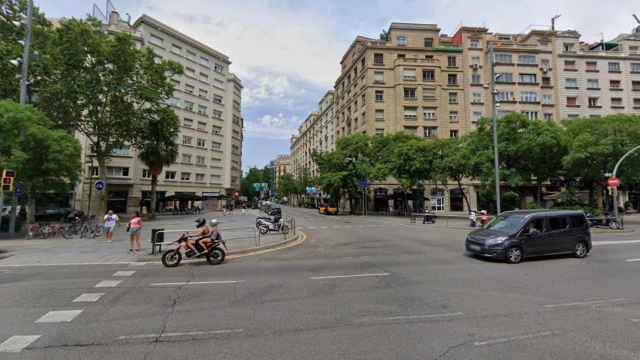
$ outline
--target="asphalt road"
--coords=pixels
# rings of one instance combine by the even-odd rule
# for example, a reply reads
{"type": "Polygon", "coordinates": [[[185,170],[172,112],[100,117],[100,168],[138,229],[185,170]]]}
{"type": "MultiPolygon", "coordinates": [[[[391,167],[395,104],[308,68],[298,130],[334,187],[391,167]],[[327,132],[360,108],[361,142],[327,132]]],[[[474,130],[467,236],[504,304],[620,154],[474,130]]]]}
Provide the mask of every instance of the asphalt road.
{"type": "MultiPolygon", "coordinates": [[[[588,258],[555,257],[513,265],[476,259],[463,255],[463,222],[439,223],[435,225],[409,224],[400,219],[320,216],[311,210],[289,210],[309,239],[302,245],[265,255],[234,260],[216,267],[194,262],[171,270],[155,264],[30,267],[3,267],[0,260],[0,359],[413,359],[638,359],[640,355],[640,262],[628,261],[640,258],[640,243],[612,243],[596,246],[588,258]]],[[[640,232],[620,235],[596,234],[594,240],[628,240],[640,237],[640,232]]]]}

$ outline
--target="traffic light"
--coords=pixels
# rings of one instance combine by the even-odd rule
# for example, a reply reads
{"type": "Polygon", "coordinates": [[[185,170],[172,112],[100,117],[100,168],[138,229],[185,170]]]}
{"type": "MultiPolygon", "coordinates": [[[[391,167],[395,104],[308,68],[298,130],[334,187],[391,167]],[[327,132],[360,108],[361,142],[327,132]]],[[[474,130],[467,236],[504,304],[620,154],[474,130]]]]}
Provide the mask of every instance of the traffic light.
{"type": "Polygon", "coordinates": [[[12,170],[4,170],[2,176],[2,189],[1,187],[2,192],[13,192],[14,190],[14,181],[16,176],[16,172],[12,170]]]}

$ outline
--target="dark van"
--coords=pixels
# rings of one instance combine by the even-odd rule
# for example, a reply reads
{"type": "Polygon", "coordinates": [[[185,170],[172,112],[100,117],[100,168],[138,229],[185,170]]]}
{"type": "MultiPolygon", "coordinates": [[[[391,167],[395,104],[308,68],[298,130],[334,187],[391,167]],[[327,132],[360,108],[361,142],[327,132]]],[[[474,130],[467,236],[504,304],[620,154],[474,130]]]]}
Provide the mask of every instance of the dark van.
{"type": "Polygon", "coordinates": [[[515,264],[520,262],[527,257],[560,254],[572,254],[580,259],[587,256],[592,246],[589,226],[583,211],[524,210],[507,212],[503,213],[483,228],[470,232],[466,238],[465,245],[467,252],[476,255],[498,259],[504,259],[508,262],[515,264]]]}

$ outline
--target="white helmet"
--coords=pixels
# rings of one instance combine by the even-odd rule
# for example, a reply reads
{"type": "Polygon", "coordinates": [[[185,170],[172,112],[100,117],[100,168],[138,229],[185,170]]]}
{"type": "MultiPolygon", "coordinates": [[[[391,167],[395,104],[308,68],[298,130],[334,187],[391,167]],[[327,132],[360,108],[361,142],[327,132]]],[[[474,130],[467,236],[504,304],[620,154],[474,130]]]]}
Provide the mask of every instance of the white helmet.
{"type": "Polygon", "coordinates": [[[217,219],[213,219],[211,220],[210,221],[210,226],[213,227],[218,226],[219,223],[217,219]]]}

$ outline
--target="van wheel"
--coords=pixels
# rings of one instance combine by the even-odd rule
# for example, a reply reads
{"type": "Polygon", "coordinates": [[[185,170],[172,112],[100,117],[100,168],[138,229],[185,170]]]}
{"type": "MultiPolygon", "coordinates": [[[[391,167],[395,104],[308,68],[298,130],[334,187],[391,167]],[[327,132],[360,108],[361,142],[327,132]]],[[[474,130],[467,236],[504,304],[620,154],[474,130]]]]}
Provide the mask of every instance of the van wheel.
{"type": "Polygon", "coordinates": [[[506,250],[506,259],[508,263],[513,264],[517,264],[521,262],[523,258],[523,253],[521,248],[517,247],[511,247],[506,250]]]}
{"type": "Polygon", "coordinates": [[[581,241],[577,243],[574,250],[574,256],[578,258],[582,258],[586,257],[588,253],[588,249],[586,243],[582,241],[581,241]]]}

